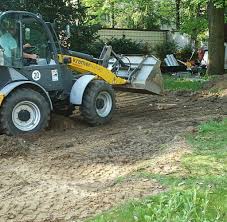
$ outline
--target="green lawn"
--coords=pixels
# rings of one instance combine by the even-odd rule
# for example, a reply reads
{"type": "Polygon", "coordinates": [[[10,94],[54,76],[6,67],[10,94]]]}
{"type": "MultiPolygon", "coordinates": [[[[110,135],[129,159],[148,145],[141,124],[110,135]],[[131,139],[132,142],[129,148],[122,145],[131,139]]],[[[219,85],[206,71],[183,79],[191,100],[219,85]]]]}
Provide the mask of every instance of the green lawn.
{"type": "Polygon", "coordinates": [[[184,90],[193,91],[197,91],[201,89],[206,79],[208,78],[204,77],[200,79],[194,81],[187,78],[179,78],[167,75],[166,75],[162,78],[164,78],[164,86],[165,90],[170,91],[177,91],[184,90]]]}
{"type": "Polygon", "coordinates": [[[170,175],[151,174],[145,170],[137,172],[134,176],[141,178],[155,179],[168,188],[169,191],[155,196],[152,196],[138,202],[130,202],[108,212],[89,220],[95,222],[125,222],[129,221],[154,222],[227,222],[227,120],[220,122],[208,122],[198,127],[198,132],[186,136],[188,142],[191,145],[193,152],[182,157],[181,162],[181,167],[184,174],[177,173],[170,175]]]}

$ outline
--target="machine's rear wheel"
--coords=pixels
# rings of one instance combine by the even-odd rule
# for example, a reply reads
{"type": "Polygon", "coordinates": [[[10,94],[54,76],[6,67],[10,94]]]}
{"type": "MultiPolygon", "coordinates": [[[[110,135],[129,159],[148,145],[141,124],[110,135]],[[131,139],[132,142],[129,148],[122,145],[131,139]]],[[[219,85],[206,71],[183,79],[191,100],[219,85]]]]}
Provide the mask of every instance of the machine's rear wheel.
{"type": "Polygon", "coordinates": [[[80,108],[82,115],[86,121],[87,122],[92,126],[101,125],[107,122],[112,118],[113,112],[115,108],[115,96],[114,91],[111,86],[103,81],[97,80],[95,80],[90,83],[86,89],[83,98],[83,102],[80,108]]]}
{"type": "Polygon", "coordinates": [[[50,108],[48,103],[44,97],[40,93],[30,89],[23,88],[16,90],[7,97],[3,104],[1,108],[1,112],[0,119],[3,132],[9,135],[15,135],[29,133],[35,133],[47,127],[49,122],[50,114],[50,108]]]}

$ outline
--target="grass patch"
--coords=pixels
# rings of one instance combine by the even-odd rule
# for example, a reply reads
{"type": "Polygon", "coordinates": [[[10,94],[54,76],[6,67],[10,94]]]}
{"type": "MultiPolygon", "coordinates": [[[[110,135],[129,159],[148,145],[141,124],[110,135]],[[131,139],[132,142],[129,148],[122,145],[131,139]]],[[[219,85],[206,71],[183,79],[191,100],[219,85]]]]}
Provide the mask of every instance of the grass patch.
{"type": "Polygon", "coordinates": [[[196,133],[187,136],[187,140],[192,146],[194,153],[183,156],[181,160],[181,164],[183,175],[180,171],[170,175],[153,174],[142,170],[133,175],[138,178],[155,179],[167,187],[169,191],[155,196],[152,196],[138,202],[130,202],[108,212],[89,220],[91,222],[139,222],[226,222],[227,220],[227,118],[224,121],[218,122],[211,121],[201,125],[196,133]]]}
{"type": "Polygon", "coordinates": [[[183,158],[182,163],[189,173],[195,176],[201,176],[199,177],[207,176],[205,177],[214,175],[218,176],[227,175],[227,153],[223,153],[223,156],[219,157],[215,155],[191,155],[187,157],[183,158]]]}
{"type": "Polygon", "coordinates": [[[129,203],[123,206],[108,213],[103,214],[90,221],[97,222],[107,222],[105,221],[122,222],[126,221],[129,222],[136,222],[134,221],[145,222],[185,222],[193,221],[200,222],[210,222],[221,221],[225,222],[220,218],[224,216],[219,213],[219,209],[209,207],[209,203],[212,195],[208,190],[205,192],[201,191],[199,187],[195,187],[194,189],[190,190],[174,191],[167,193],[162,194],[151,198],[148,198],[140,202],[129,203]]]}
{"type": "Polygon", "coordinates": [[[201,79],[201,81],[198,80],[194,81],[187,79],[183,78],[179,78],[168,76],[164,76],[164,88],[168,91],[197,91],[203,88],[204,82],[207,79],[201,79]]]}
{"type": "Polygon", "coordinates": [[[199,131],[197,134],[188,136],[188,139],[197,154],[205,154],[210,155],[212,154],[221,158],[224,156],[226,157],[227,149],[227,119],[224,120],[220,122],[211,121],[204,124],[199,127],[199,131]]]}

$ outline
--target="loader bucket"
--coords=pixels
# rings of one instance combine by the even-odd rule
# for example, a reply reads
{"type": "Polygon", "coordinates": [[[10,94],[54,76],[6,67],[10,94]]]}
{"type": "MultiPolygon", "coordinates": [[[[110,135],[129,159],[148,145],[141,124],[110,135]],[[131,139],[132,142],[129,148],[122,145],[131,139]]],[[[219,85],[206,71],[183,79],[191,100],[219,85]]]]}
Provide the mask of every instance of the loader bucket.
{"type": "MultiPolygon", "coordinates": [[[[152,56],[126,55],[128,56],[122,56],[121,59],[125,65],[125,66],[121,64],[117,69],[115,73],[117,76],[128,80],[128,84],[124,85],[123,87],[121,86],[125,91],[146,92],[144,93],[162,94],[164,88],[163,84],[163,80],[160,68],[161,63],[156,57],[152,56]]],[[[116,63],[116,59],[113,59],[109,61],[109,68],[113,67],[116,63]]]]}

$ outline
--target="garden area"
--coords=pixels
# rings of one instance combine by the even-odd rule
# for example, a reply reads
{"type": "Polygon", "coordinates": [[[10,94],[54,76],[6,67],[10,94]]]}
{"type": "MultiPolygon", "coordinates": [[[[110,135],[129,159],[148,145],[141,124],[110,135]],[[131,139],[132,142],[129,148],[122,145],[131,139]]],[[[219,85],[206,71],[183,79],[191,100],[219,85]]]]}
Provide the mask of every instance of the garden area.
{"type": "MultiPolygon", "coordinates": [[[[12,10],[39,13],[39,15],[18,15],[15,20],[21,29],[20,41],[22,47],[22,32],[25,27],[18,21],[25,16],[24,26],[32,20],[42,18],[53,23],[48,25],[56,30],[57,36],[49,35],[53,45],[56,44],[55,57],[50,57],[45,66],[38,64],[28,67],[0,66],[5,82],[0,91],[0,124],[0,150],[0,222],[227,222],[227,75],[224,69],[224,23],[227,19],[224,0],[170,0],[120,0],[74,0],[38,1],[34,0],[0,1],[0,11],[12,10]],[[152,45],[123,36],[104,39],[97,34],[100,29],[162,31],[167,29],[166,35],[177,32],[188,37],[190,42],[181,46],[175,41],[166,38],[164,42],[152,45]],[[12,114],[8,112],[5,103],[14,101],[10,90],[7,95],[4,90],[8,83],[8,75],[12,83],[17,83],[22,80],[36,83],[31,87],[42,109],[35,105],[25,109],[32,102],[27,101],[20,107],[12,108],[12,114]],[[41,116],[45,114],[47,121],[46,128],[28,134],[25,123],[30,121],[32,107],[41,116]],[[109,120],[101,124],[90,126],[86,121],[105,107],[103,96],[110,104],[111,117],[102,112],[98,117],[109,120]],[[21,134],[10,134],[8,121],[4,119],[4,115],[11,120],[15,116],[14,122],[27,132],[21,134]],[[99,57],[104,45],[111,45],[113,50],[107,59],[99,57]],[[199,50],[204,46],[209,46],[203,53],[210,51],[207,58],[209,64],[201,65],[202,59],[199,50]],[[39,80],[44,76],[42,71],[47,66],[52,77],[50,84],[46,78],[41,84],[39,80]],[[167,55],[171,55],[180,66],[168,66],[167,55]],[[78,64],[83,65],[71,70],[73,81],[66,75],[59,75],[78,64]],[[88,80],[79,81],[84,75],[91,79],[83,89],[82,85],[88,80]],[[80,103],[73,103],[73,96],[81,94],[80,103]],[[95,104],[94,112],[84,108],[87,104],[95,104]],[[139,63],[129,61],[139,55],[143,58],[139,63]],[[67,88],[59,88],[66,82],[60,82],[61,78],[68,81],[67,88]],[[100,95],[88,90],[92,88],[105,93],[100,95]],[[20,72],[25,67],[26,72],[33,71],[31,80],[28,73],[20,72]],[[146,87],[151,86],[161,91],[149,91],[146,87]],[[78,82],[82,92],[74,91],[78,82]],[[142,88],[135,79],[145,82],[142,88]],[[148,77],[136,79],[141,73],[148,77]],[[49,84],[45,93],[39,92],[49,84]],[[51,88],[51,84],[59,83],[55,88],[51,88]],[[42,107],[48,98],[49,105],[42,107]],[[35,91],[40,83],[41,89],[35,91]],[[43,111],[50,109],[48,115],[43,111]],[[53,38],[59,37],[59,42],[53,38]],[[123,72],[129,72],[124,77],[123,72]],[[67,57],[62,54],[68,52],[67,57]],[[39,73],[35,79],[33,75],[39,73]]],[[[30,88],[22,87],[23,97],[29,98],[28,93],[30,88]]],[[[50,47],[50,41],[47,46],[40,44],[42,49],[50,47]]],[[[19,101],[17,93],[14,98],[19,101]]],[[[24,54],[21,47],[22,59],[24,54]]]]}

